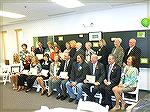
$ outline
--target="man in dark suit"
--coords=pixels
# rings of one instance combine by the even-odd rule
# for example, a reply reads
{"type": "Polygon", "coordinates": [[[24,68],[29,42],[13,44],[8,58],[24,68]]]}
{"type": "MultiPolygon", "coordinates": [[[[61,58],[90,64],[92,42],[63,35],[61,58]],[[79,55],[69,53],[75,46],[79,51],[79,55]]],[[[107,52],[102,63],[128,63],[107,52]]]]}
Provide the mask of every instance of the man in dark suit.
{"type": "Polygon", "coordinates": [[[66,83],[66,87],[70,98],[69,97],[69,102],[71,102],[75,100],[75,104],[78,104],[80,97],[81,99],[82,93],[82,88],[83,82],[86,77],[87,74],[89,74],[89,68],[88,64],[84,61],[85,59],[83,55],[82,54],[78,54],[80,55],[77,55],[77,61],[73,63],[73,64],[70,77],[69,81],[66,83]],[[77,96],[74,94],[73,87],[76,88],[77,92],[77,96]]]}
{"type": "Polygon", "coordinates": [[[132,37],[129,41],[129,49],[128,47],[125,51],[125,53],[123,61],[124,63],[123,64],[125,67],[128,57],[131,56],[135,56],[137,58],[138,62],[138,64],[140,64],[141,50],[141,49],[136,46],[136,40],[133,38],[132,37]]]}
{"type": "Polygon", "coordinates": [[[73,55],[73,60],[76,61],[77,57],[77,55],[82,54],[84,56],[85,56],[85,52],[82,48],[82,43],[78,42],[76,44],[76,51],[74,57],[73,55]]]}
{"type": "Polygon", "coordinates": [[[87,100],[90,101],[94,101],[94,95],[98,92],[98,88],[100,84],[101,84],[105,77],[105,71],[104,67],[102,63],[98,62],[98,56],[96,54],[92,54],[91,57],[91,62],[89,62],[90,71],[90,75],[96,76],[95,77],[95,82],[93,83],[89,83],[87,79],[84,80],[84,83],[82,87],[84,92],[88,95],[88,96],[87,100]],[[94,86],[93,90],[92,91],[91,93],[90,88],[92,86],[94,86]]]}
{"type": "Polygon", "coordinates": [[[115,55],[111,54],[108,56],[108,66],[106,68],[106,73],[105,78],[103,82],[99,87],[99,90],[102,95],[102,99],[101,104],[102,105],[104,106],[109,105],[110,108],[112,108],[112,104],[111,101],[112,103],[111,98],[112,93],[113,95],[112,89],[113,87],[119,84],[121,76],[121,67],[115,63],[115,55]]]}
{"type": "MultiPolygon", "coordinates": [[[[35,49],[35,54],[37,57],[37,54],[44,54],[45,48],[43,47],[41,42],[39,40],[38,44],[38,48],[35,49]]],[[[42,64],[43,60],[43,58],[39,59],[40,63],[42,64]]],[[[39,58],[39,57],[38,56],[38,58],[39,58]]]]}
{"type": "Polygon", "coordinates": [[[56,84],[56,89],[58,93],[58,96],[55,98],[58,99],[65,100],[67,98],[66,87],[66,82],[69,80],[71,72],[73,61],[70,57],[69,53],[65,53],[64,56],[64,60],[62,60],[60,67],[60,69],[58,71],[58,75],[60,75],[60,72],[68,72],[68,76],[63,79],[63,78],[58,79],[61,80],[56,82],[59,84],[56,84]],[[62,86],[62,90],[61,88],[62,86]]]}

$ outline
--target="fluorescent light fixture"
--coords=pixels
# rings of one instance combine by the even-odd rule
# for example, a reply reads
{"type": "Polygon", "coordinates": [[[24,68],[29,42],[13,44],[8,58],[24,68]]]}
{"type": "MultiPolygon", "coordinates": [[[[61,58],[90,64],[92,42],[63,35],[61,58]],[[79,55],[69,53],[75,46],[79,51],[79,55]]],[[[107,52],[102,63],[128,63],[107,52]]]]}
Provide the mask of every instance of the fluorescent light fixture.
{"type": "Polygon", "coordinates": [[[56,3],[57,4],[67,8],[72,8],[84,6],[84,4],[77,0],[51,0],[51,1],[56,3]]]}
{"type": "Polygon", "coordinates": [[[20,18],[26,17],[27,16],[15,13],[4,11],[0,11],[0,16],[4,17],[13,18],[17,19],[20,18]]]}

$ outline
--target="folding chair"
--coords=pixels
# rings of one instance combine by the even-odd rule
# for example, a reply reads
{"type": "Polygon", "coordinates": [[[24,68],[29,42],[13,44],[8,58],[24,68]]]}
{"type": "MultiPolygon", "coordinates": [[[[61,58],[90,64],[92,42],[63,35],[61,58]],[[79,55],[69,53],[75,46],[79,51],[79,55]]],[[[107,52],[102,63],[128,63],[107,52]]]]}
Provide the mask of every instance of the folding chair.
{"type": "Polygon", "coordinates": [[[7,82],[10,82],[10,66],[8,65],[2,65],[0,71],[0,76],[2,77],[2,81],[0,81],[4,83],[5,86],[7,82]]]}
{"type": "Polygon", "coordinates": [[[136,90],[132,92],[127,92],[127,94],[134,96],[133,95],[136,97],[134,98],[125,97],[127,96],[125,95],[126,93],[122,93],[122,97],[124,101],[125,100],[126,103],[131,104],[137,103],[139,99],[139,84],[140,80],[139,82],[139,77],[138,75],[138,80],[136,90]]]}
{"type": "MultiPolygon", "coordinates": [[[[49,92],[48,80],[50,79],[45,79],[44,81],[43,79],[45,86],[46,90],[49,92]]],[[[37,88],[36,92],[38,92],[43,88],[38,84],[34,84],[36,85],[32,86],[37,88]]],[[[37,83],[37,82],[36,81],[36,83],[37,83]]]]}

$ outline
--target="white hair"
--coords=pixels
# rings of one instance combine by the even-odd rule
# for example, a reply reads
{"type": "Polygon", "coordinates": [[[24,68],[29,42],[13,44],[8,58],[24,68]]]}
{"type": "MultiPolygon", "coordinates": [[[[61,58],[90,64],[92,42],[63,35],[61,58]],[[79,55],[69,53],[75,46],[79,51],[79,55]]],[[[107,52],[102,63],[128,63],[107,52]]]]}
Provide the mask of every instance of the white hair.
{"type": "Polygon", "coordinates": [[[122,43],[122,39],[120,38],[115,38],[115,40],[117,40],[121,43],[122,43]]]}

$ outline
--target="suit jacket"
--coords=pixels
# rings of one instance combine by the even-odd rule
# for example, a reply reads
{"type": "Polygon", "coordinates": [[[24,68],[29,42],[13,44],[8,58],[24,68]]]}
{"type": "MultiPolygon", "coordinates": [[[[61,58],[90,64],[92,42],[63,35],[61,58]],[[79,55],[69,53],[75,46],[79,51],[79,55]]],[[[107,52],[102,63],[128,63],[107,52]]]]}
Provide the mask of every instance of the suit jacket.
{"type": "Polygon", "coordinates": [[[99,62],[103,64],[105,67],[108,63],[107,62],[107,57],[108,59],[109,52],[107,48],[107,47],[104,46],[98,50],[97,53],[98,56],[102,56],[99,60],[99,62]]]}
{"type": "Polygon", "coordinates": [[[79,54],[83,54],[81,55],[85,56],[85,51],[81,48],[77,51],[76,51],[73,57],[73,60],[76,61],[76,59],[79,54]]]}
{"type": "MultiPolygon", "coordinates": [[[[105,72],[104,65],[102,63],[98,62],[95,69],[95,75],[94,73],[95,77],[95,81],[99,81],[97,82],[102,83],[103,79],[104,81],[105,76],[105,72]]],[[[93,74],[93,65],[90,61],[89,63],[90,70],[90,74],[93,74]]]]}
{"type": "Polygon", "coordinates": [[[131,51],[128,56],[128,52],[130,48],[127,48],[125,51],[124,59],[123,60],[125,64],[126,62],[128,57],[132,55],[133,56],[135,56],[138,60],[139,64],[140,63],[141,51],[141,49],[135,46],[131,51]]]}
{"type": "Polygon", "coordinates": [[[39,48],[39,47],[35,49],[35,55],[38,54],[44,54],[45,49],[46,48],[42,47],[43,49],[42,53],[39,48]]]}
{"type": "MultiPolygon", "coordinates": [[[[114,65],[111,72],[110,77],[110,82],[111,82],[110,86],[113,87],[119,84],[121,77],[121,67],[119,65],[115,64],[114,65]]],[[[106,72],[105,79],[109,80],[108,79],[109,65],[108,64],[106,68],[106,72]]]]}
{"type": "MultiPolygon", "coordinates": [[[[71,58],[70,60],[67,67],[68,76],[70,77],[71,72],[73,63],[73,60],[71,58]]],[[[60,65],[60,69],[58,71],[58,75],[60,75],[60,72],[64,71],[65,61],[66,60],[62,60],[60,65]]]]}
{"type": "Polygon", "coordinates": [[[78,83],[82,83],[86,77],[87,74],[90,74],[89,67],[87,63],[85,62],[82,63],[78,69],[78,63],[76,62],[74,62],[72,66],[72,68],[70,78],[71,81],[74,81],[78,83]]]}
{"type": "Polygon", "coordinates": [[[117,64],[121,67],[123,62],[124,52],[123,48],[121,46],[117,48],[118,49],[115,48],[112,49],[112,55],[115,50],[116,49],[116,51],[114,54],[116,58],[116,64],[117,64]]]}
{"type": "Polygon", "coordinates": [[[71,58],[73,58],[76,52],[76,48],[72,48],[69,53],[71,58]]]}

